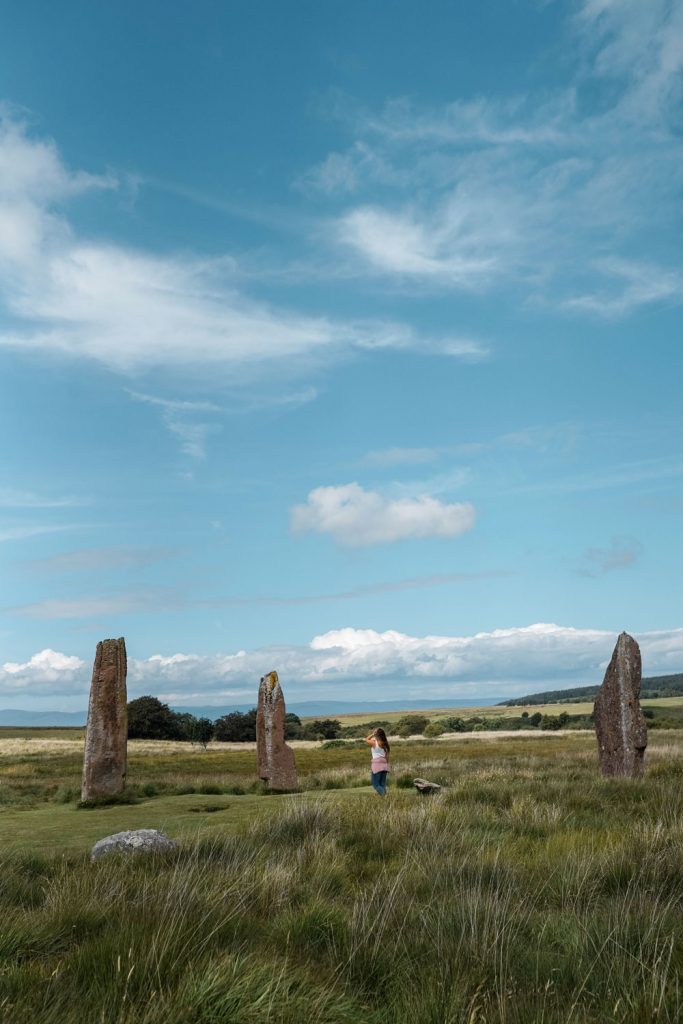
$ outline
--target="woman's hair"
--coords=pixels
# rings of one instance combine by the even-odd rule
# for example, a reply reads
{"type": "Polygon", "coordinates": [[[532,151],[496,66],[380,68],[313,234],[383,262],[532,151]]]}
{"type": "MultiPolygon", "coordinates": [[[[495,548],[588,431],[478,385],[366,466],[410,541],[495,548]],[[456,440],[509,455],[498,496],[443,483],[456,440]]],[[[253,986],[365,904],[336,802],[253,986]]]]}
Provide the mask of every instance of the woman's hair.
{"type": "Polygon", "coordinates": [[[375,730],[374,735],[377,740],[379,744],[388,756],[390,750],[390,746],[384,729],[380,727],[375,730]]]}

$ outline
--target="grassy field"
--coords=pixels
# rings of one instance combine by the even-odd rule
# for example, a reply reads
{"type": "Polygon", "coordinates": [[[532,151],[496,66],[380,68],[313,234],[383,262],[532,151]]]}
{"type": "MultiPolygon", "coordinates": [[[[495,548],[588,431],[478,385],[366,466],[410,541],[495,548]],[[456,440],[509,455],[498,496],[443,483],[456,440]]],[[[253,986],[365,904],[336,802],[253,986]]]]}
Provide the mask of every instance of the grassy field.
{"type": "MultiPolygon", "coordinates": [[[[508,707],[494,706],[445,708],[412,711],[408,710],[392,712],[364,713],[334,716],[345,726],[358,725],[370,720],[382,720],[394,723],[411,713],[423,715],[433,721],[448,716],[467,718],[477,715],[484,718],[506,716],[519,716],[525,711],[531,714],[538,712],[542,714],[557,715],[566,712],[575,715],[592,713],[593,706],[592,702],[562,703],[508,707]]],[[[642,707],[653,707],[677,709],[683,708],[683,695],[678,697],[647,699],[642,702],[642,707]]],[[[302,721],[312,721],[314,718],[306,718],[302,721]]]]}
{"type": "Polygon", "coordinates": [[[254,776],[254,750],[193,750],[177,744],[131,744],[130,782],[141,802],[86,810],[75,807],[81,759],[78,740],[0,740],[0,1020],[15,1024],[353,1024],[518,1024],[675,1022],[683,1018],[683,731],[651,733],[644,780],[603,780],[596,771],[595,737],[585,732],[395,744],[389,797],[382,802],[367,785],[367,749],[306,747],[296,750],[303,792],[264,796],[254,776]],[[160,827],[179,842],[177,853],[161,858],[89,862],[91,842],[124,827],[160,827]],[[417,773],[443,783],[441,796],[420,798],[410,784],[417,773]]]}

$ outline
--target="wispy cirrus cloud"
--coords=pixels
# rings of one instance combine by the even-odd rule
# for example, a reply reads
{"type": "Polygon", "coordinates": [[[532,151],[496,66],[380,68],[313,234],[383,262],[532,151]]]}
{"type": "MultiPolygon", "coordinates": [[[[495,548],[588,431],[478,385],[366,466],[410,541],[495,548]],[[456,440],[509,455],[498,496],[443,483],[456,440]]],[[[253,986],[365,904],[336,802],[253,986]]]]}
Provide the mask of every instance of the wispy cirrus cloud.
{"type": "MultiPolygon", "coordinates": [[[[184,254],[164,255],[82,237],[65,215],[63,204],[86,192],[116,189],[117,179],[68,170],[53,142],[30,137],[25,124],[6,114],[0,117],[0,304],[6,319],[0,334],[0,346],[91,360],[123,374],[138,374],[154,369],[189,372],[210,379],[212,384],[231,381],[237,368],[242,376],[276,375],[281,384],[285,368],[288,374],[325,364],[357,348],[418,348],[471,359],[477,343],[457,337],[425,337],[404,324],[381,320],[348,321],[310,315],[247,296],[233,257],[206,258],[184,254]]],[[[159,399],[169,419],[169,428],[178,435],[185,454],[201,459],[209,427],[186,420],[189,407],[159,399]]]]}
{"type": "Polygon", "coordinates": [[[3,487],[0,491],[0,508],[52,509],[57,508],[73,508],[90,504],[90,499],[74,496],[51,496],[15,488],[3,487]]]}
{"type": "Polygon", "coordinates": [[[565,308],[593,313],[606,318],[618,318],[641,306],[657,302],[677,303],[683,296],[683,271],[641,262],[613,258],[600,261],[595,266],[598,278],[602,283],[599,291],[590,291],[567,299],[564,303],[565,308]]]}
{"type": "Polygon", "coordinates": [[[364,455],[360,461],[362,465],[389,468],[404,465],[416,465],[433,463],[445,457],[474,457],[493,452],[518,449],[544,454],[552,451],[564,453],[573,450],[582,430],[576,423],[561,423],[556,425],[525,427],[489,438],[456,442],[432,447],[397,447],[373,450],[364,455]]]}
{"type": "Polygon", "coordinates": [[[171,558],[178,554],[178,549],[152,546],[138,547],[121,546],[117,547],[84,548],[61,553],[45,558],[25,560],[17,564],[36,572],[57,573],[85,572],[146,567],[171,558]]]}
{"type": "MultiPolygon", "coordinates": [[[[485,569],[480,571],[446,573],[384,581],[360,585],[345,590],[307,594],[248,594],[211,597],[186,595],[177,589],[151,588],[102,593],[66,598],[54,598],[2,610],[23,617],[48,620],[81,620],[143,612],[174,611],[185,609],[215,609],[237,607],[281,607],[325,603],[346,602],[382,594],[446,586],[461,586],[509,576],[511,571],[503,569],[485,569]]],[[[46,572],[64,572],[123,569],[148,565],[170,555],[161,550],[147,554],[144,549],[131,549],[127,558],[125,549],[94,549],[21,564],[46,572]]]]}
{"type": "Polygon", "coordinates": [[[221,413],[221,407],[209,401],[198,401],[167,399],[127,389],[128,393],[134,400],[148,404],[161,409],[163,423],[170,433],[179,440],[181,453],[195,459],[206,459],[206,442],[209,436],[218,433],[222,429],[220,424],[202,419],[195,419],[196,415],[204,416],[208,413],[221,413]]]}
{"type": "Polygon", "coordinates": [[[373,466],[393,467],[404,465],[426,464],[436,461],[439,457],[440,453],[439,449],[431,448],[391,448],[372,451],[366,454],[361,461],[364,465],[373,466]]]}
{"type": "Polygon", "coordinates": [[[132,590],[118,591],[106,593],[101,591],[89,595],[73,597],[55,597],[23,605],[3,608],[4,612],[26,618],[44,620],[72,620],[100,617],[114,617],[149,611],[157,612],[174,610],[187,605],[185,597],[174,588],[156,587],[143,587],[132,590]]]}
{"type": "Polygon", "coordinates": [[[0,526],[0,542],[15,541],[19,541],[41,535],[55,533],[75,529],[81,529],[84,524],[63,524],[57,525],[37,524],[26,524],[15,526],[0,526]]]}
{"type": "Polygon", "coordinates": [[[683,274],[677,258],[683,149],[677,126],[683,93],[683,3],[654,0],[652,4],[584,0],[565,22],[568,82],[550,96],[546,90],[510,98],[474,96],[431,107],[398,97],[378,111],[356,111],[346,122],[353,136],[347,151],[332,153],[300,180],[299,186],[319,190],[335,208],[329,217],[328,239],[346,253],[347,269],[429,289],[475,292],[513,284],[522,300],[580,313],[613,318],[625,316],[646,305],[683,300],[683,274]]]}

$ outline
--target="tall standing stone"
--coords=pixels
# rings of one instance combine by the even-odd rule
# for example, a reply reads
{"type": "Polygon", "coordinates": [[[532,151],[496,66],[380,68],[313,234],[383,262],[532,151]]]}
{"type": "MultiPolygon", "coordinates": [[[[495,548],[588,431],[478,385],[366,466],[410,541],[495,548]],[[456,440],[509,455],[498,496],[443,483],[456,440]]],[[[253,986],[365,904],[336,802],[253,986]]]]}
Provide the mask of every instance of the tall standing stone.
{"type": "Polygon", "coordinates": [[[86,735],[81,799],[87,801],[120,794],[124,789],[127,770],[127,703],[126,684],[127,664],[125,642],[124,638],[103,640],[97,644],[90,694],[86,735]]]}
{"type": "Polygon", "coordinates": [[[604,776],[639,777],[643,775],[643,762],[647,741],[647,726],[639,701],[641,678],[641,657],[638,643],[628,634],[624,632],[619,636],[609,665],[594,705],[594,717],[597,735],[600,766],[604,776]]]}
{"type": "Polygon", "coordinates": [[[289,790],[298,787],[298,778],[294,753],[285,741],[285,703],[277,672],[273,671],[260,679],[256,726],[258,773],[260,778],[265,781],[271,790],[289,790]]]}

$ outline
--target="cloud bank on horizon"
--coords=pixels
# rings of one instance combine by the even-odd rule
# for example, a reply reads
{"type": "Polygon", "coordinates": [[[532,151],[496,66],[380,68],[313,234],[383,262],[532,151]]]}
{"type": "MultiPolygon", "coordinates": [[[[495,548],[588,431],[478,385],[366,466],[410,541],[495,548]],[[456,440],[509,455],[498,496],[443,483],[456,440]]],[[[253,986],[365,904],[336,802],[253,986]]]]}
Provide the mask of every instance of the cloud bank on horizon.
{"type": "MultiPolygon", "coordinates": [[[[383,632],[347,627],[314,637],[307,646],[271,646],[259,650],[210,655],[180,653],[139,658],[129,656],[128,694],[133,697],[150,693],[176,705],[204,702],[228,705],[252,700],[259,677],[274,666],[281,676],[289,701],[307,699],[314,692],[319,699],[368,697],[368,684],[378,700],[412,698],[426,694],[438,699],[520,695],[528,690],[565,687],[600,682],[617,637],[608,631],[579,629],[551,624],[535,624],[527,627],[502,629],[470,636],[411,636],[392,630],[383,632]]],[[[0,696],[19,707],[24,699],[46,694],[71,704],[88,696],[90,664],[77,657],[45,649],[24,663],[6,663],[0,666],[0,696]]],[[[638,634],[645,675],[674,673],[683,664],[683,628],[638,634]]]]}

